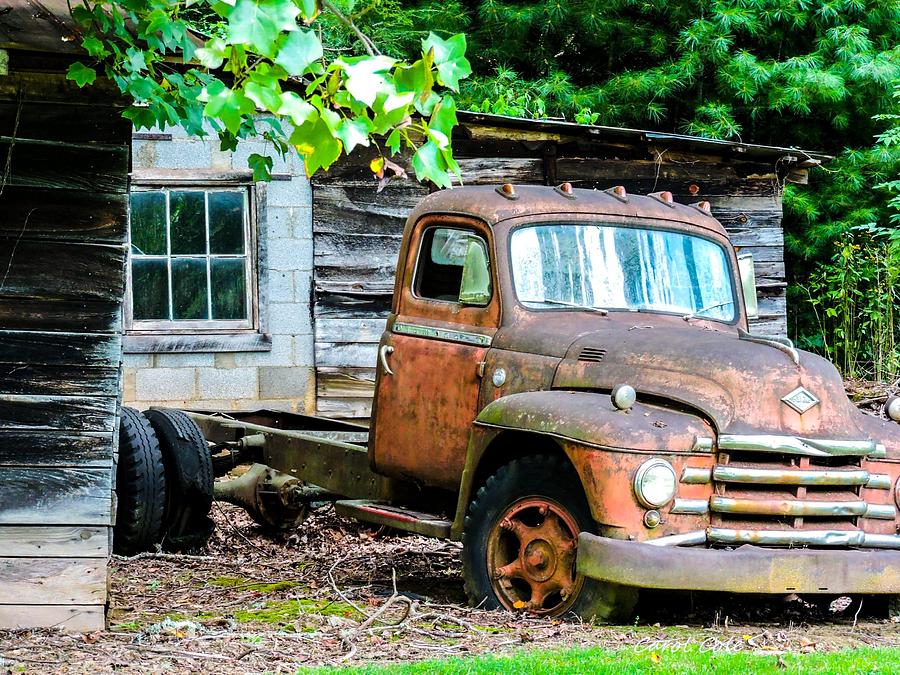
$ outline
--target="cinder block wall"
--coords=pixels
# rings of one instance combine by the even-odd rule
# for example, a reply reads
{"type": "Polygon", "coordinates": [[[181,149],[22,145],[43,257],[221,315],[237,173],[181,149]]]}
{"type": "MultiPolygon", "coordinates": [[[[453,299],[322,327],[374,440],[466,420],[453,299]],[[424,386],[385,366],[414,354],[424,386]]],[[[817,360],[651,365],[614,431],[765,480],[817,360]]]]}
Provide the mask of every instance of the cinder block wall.
{"type": "MultiPolygon", "coordinates": [[[[267,332],[271,337],[270,351],[199,353],[127,353],[127,336],[124,362],[124,399],[126,404],[142,409],[155,405],[233,410],[267,407],[313,413],[315,405],[314,343],[310,303],[313,256],[312,249],[312,202],[311,189],[300,158],[294,157],[284,161],[275,156],[275,180],[265,186],[266,201],[264,231],[257,234],[264,240],[264,261],[258,270],[260,285],[266,285],[259,298],[267,332]]],[[[136,133],[132,144],[134,173],[153,169],[211,171],[247,170],[247,156],[253,152],[266,152],[262,143],[241,142],[236,152],[222,152],[215,134],[205,141],[188,138],[180,129],[169,129],[161,133],[136,133]]]]}

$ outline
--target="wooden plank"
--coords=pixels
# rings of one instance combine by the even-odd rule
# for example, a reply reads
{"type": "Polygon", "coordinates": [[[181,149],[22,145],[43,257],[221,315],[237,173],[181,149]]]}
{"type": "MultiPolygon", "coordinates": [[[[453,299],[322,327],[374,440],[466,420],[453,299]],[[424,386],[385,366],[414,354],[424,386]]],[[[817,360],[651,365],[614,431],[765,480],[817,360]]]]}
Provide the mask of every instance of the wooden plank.
{"type": "Polygon", "coordinates": [[[776,188],[776,175],[763,165],[753,166],[695,161],[687,163],[633,159],[605,159],[581,157],[564,157],[556,160],[557,182],[569,181],[576,187],[586,188],[605,189],[615,185],[623,185],[629,193],[644,194],[664,190],[671,191],[678,202],[691,203],[716,196],[764,196],[773,194],[776,188]]]}
{"type": "Polygon", "coordinates": [[[766,336],[770,336],[785,337],[787,333],[787,321],[785,316],[765,319],[756,319],[750,321],[750,331],[755,334],[766,336]]]}
{"type": "Polygon", "coordinates": [[[21,331],[0,330],[0,363],[4,364],[73,366],[92,367],[106,367],[119,364],[121,360],[121,335],[109,334],[21,331]]]}
{"type": "Polygon", "coordinates": [[[69,110],[72,116],[89,114],[94,106],[111,107],[118,105],[126,106],[126,101],[113,83],[100,77],[92,86],[82,88],[67,78],[64,72],[57,73],[47,72],[16,72],[8,77],[0,77],[0,100],[11,102],[36,102],[42,105],[57,105],[69,110]]]}
{"type": "Polygon", "coordinates": [[[105,629],[105,604],[87,605],[31,605],[9,604],[0,606],[0,628],[11,630],[38,628],[44,627],[73,632],[91,632],[105,629]]]}
{"type": "Polygon", "coordinates": [[[359,268],[395,268],[403,237],[396,235],[368,235],[319,233],[314,240],[314,263],[316,267],[336,267],[348,269],[359,268]]]}
{"type": "Polygon", "coordinates": [[[478,157],[474,158],[468,158],[458,157],[457,161],[460,167],[463,185],[498,184],[507,182],[531,184],[542,184],[544,180],[544,160],[539,158],[478,157]]]}
{"type": "MultiPolygon", "coordinates": [[[[45,189],[81,190],[92,192],[127,192],[130,148],[124,145],[108,145],[72,144],[49,141],[43,142],[16,138],[7,185],[45,189]]],[[[11,143],[7,137],[0,137],[0,166],[6,165],[11,143]]]]}
{"type": "Polygon", "coordinates": [[[728,228],[728,237],[735,247],[756,246],[765,246],[774,247],[783,251],[784,241],[784,235],[782,227],[743,227],[728,228]]]}
{"type": "Polygon", "coordinates": [[[96,525],[107,526],[111,524],[112,478],[110,469],[89,469],[34,467],[8,467],[0,469],[0,525],[96,525]]]}
{"type": "Polygon", "coordinates": [[[323,343],[315,343],[316,366],[343,367],[375,367],[377,356],[377,344],[357,344],[351,343],[345,344],[323,343]]]}
{"type": "Polygon", "coordinates": [[[117,404],[117,397],[34,396],[0,395],[0,429],[21,430],[63,430],[92,432],[113,431],[115,427],[117,404]]]}
{"type": "Polygon", "coordinates": [[[320,399],[325,398],[370,398],[374,396],[376,370],[372,368],[317,368],[316,373],[317,395],[320,399]]]}
{"type": "Polygon", "coordinates": [[[0,364],[0,394],[39,395],[77,395],[90,396],[117,395],[119,382],[119,366],[96,367],[20,364],[0,364]]]}
{"type": "Polygon", "coordinates": [[[103,332],[120,332],[122,328],[120,299],[101,301],[69,300],[18,295],[14,296],[0,296],[0,326],[8,330],[78,332],[98,333],[103,332]]]}
{"type": "Polygon", "coordinates": [[[5,558],[22,557],[106,558],[109,554],[109,528],[105,526],[12,526],[0,526],[0,548],[5,558]]]}
{"type": "Polygon", "coordinates": [[[345,419],[365,419],[371,417],[372,407],[372,398],[350,399],[330,399],[326,398],[317,400],[317,414],[328,418],[345,419]]]}
{"type": "Polygon", "coordinates": [[[44,102],[22,102],[0,102],[0,136],[15,136],[19,138],[52,140],[64,142],[106,144],[120,141],[124,145],[130,140],[132,128],[130,121],[123,118],[121,108],[99,105],[80,108],[74,115],[71,105],[48,105],[44,102]]]}
{"type": "Polygon", "coordinates": [[[0,466],[61,466],[109,468],[113,462],[113,432],[95,432],[76,434],[67,430],[57,431],[22,431],[0,430],[0,466]]]}
{"type": "Polygon", "coordinates": [[[378,343],[385,328],[385,321],[380,319],[352,318],[326,318],[316,321],[315,328],[316,340],[322,342],[359,342],[378,343]]]}
{"type": "MultiPolygon", "coordinates": [[[[74,190],[48,190],[32,188],[7,186],[0,197],[0,209],[5,214],[0,221],[0,236],[37,240],[75,241],[87,243],[107,243],[122,244],[126,239],[128,195],[121,193],[103,193],[74,190]]],[[[0,261],[7,256],[0,255],[0,261]]]]}
{"type": "Polygon", "coordinates": [[[0,275],[0,293],[7,295],[37,296],[58,299],[83,300],[120,301],[124,293],[126,250],[124,245],[86,244],[7,238],[0,240],[0,271],[5,271],[5,275],[0,275]]]}
{"type": "Polygon", "coordinates": [[[104,603],[106,595],[107,575],[106,558],[0,558],[0,604],[39,605],[50,603],[65,605],[87,605],[104,603]]]}

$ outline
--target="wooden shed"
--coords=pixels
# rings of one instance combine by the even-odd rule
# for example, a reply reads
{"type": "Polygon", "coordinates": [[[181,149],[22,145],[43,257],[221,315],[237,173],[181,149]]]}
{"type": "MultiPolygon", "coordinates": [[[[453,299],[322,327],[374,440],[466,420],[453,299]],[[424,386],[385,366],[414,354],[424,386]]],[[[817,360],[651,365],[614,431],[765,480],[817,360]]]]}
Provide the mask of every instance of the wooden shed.
{"type": "Polygon", "coordinates": [[[131,127],[122,117],[114,90],[101,85],[80,89],[64,77],[72,57],[62,53],[78,44],[64,0],[7,0],[0,12],[0,628],[54,626],[80,631],[104,628],[113,505],[121,356],[121,306],[125,281],[127,198],[131,127]]]}
{"type": "MultiPolygon", "coordinates": [[[[453,149],[461,167],[463,183],[471,185],[507,182],[555,185],[566,180],[577,187],[604,189],[618,184],[640,195],[667,189],[682,203],[710,200],[714,215],[726,226],[735,245],[753,253],[756,262],[761,314],[751,327],[756,334],[785,335],[787,328],[782,220],[782,188],[785,181],[807,182],[807,169],[828,158],[824,155],[795,149],[727,142],[659,132],[521,119],[461,112],[453,149]]],[[[313,177],[314,321],[318,413],[335,417],[362,418],[369,417],[375,376],[376,349],[389,310],[403,225],[408,212],[429,190],[412,180],[396,181],[377,194],[368,164],[374,155],[360,149],[351,158],[343,158],[326,173],[313,177]]]]}

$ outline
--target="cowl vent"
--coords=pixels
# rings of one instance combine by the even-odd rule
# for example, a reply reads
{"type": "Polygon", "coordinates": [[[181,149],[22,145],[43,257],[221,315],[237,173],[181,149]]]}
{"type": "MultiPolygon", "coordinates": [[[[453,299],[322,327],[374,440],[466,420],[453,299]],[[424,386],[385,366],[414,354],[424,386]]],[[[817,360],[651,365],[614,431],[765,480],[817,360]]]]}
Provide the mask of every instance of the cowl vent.
{"type": "Polygon", "coordinates": [[[590,347],[584,347],[581,351],[578,357],[578,361],[599,363],[603,361],[607,353],[605,349],[590,347]]]}

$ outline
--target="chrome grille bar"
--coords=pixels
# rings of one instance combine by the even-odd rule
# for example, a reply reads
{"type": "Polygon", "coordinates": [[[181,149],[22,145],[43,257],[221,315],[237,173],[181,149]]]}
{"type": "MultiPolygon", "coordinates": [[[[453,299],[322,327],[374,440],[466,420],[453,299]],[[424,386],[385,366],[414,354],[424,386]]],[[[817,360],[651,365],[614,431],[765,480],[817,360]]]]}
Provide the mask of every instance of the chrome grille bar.
{"type": "Polygon", "coordinates": [[[718,448],[724,451],[743,451],[826,457],[851,456],[882,458],[886,456],[886,447],[871,441],[846,441],[814,439],[777,435],[719,435],[718,448]]]}
{"type": "Polygon", "coordinates": [[[721,528],[711,528],[682,534],[665,536],[647,541],[647,544],[657,546],[697,546],[705,544],[734,545],[793,546],[851,547],[887,549],[900,549],[900,535],[871,534],[857,531],[823,530],[744,530],[721,528]]]}
{"type": "Polygon", "coordinates": [[[864,516],[869,506],[863,501],[829,501],[731,498],[718,496],[710,497],[710,510],[718,513],[775,516],[798,517],[845,517],[864,516]]]}
{"type": "Polygon", "coordinates": [[[728,465],[719,465],[714,468],[713,479],[722,482],[754,484],[822,486],[857,486],[866,485],[870,479],[870,474],[865,470],[850,470],[846,471],[746,468],[728,465]]]}

